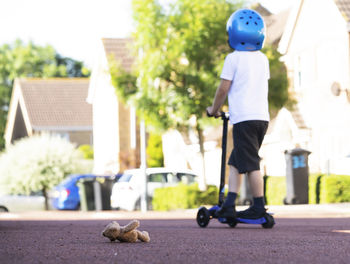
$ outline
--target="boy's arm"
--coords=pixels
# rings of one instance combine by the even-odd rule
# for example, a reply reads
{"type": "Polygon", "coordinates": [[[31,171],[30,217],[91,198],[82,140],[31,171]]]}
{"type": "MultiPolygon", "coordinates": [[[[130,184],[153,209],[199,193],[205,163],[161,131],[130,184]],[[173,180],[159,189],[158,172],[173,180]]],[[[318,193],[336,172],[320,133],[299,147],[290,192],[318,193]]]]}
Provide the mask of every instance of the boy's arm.
{"type": "Polygon", "coordinates": [[[216,117],[220,117],[220,115],[221,115],[219,111],[221,107],[224,103],[226,99],[228,93],[230,89],[232,82],[233,81],[222,79],[221,78],[221,82],[218,88],[217,88],[214,100],[212,106],[208,107],[207,110],[208,114],[216,117]]]}

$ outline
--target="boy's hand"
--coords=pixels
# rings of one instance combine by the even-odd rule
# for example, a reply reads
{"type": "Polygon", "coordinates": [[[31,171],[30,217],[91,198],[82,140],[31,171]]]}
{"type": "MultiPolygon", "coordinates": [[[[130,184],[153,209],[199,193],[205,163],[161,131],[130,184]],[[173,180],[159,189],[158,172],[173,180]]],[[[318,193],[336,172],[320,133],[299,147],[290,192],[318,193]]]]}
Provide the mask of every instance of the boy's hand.
{"type": "Polygon", "coordinates": [[[217,118],[221,116],[221,112],[219,111],[218,111],[215,113],[213,113],[213,107],[211,106],[209,107],[207,107],[206,112],[207,110],[207,114],[209,117],[213,117],[217,118]]]}

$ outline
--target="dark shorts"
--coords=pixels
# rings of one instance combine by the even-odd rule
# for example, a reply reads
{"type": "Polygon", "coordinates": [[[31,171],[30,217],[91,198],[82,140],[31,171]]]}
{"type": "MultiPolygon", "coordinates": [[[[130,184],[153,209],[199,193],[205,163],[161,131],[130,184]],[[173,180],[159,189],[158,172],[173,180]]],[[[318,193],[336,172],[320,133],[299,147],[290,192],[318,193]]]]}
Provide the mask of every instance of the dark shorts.
{"type": "Polygon", "coordinates": [[[235,124],[233,128],[233,143],[234,147],[231,154],[229,158],[228,164],[233,166],[241,173],[245,173],[257,170],[260,170],[260,161],[261,159],[258,154],[260,148],[268,127],[268,122],[259,120],[252,120],[250,121],[246,121],[235,124]]]}

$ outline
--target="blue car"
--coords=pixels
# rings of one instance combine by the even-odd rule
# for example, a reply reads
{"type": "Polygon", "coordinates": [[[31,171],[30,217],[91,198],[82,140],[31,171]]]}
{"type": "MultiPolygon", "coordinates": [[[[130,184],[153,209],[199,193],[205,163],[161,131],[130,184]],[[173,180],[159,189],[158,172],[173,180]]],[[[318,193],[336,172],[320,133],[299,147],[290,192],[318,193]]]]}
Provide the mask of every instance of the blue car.
{"type": "MultiPolygon", "coordinates": [[[[92,174],[74,174],[70,175],[58,185],[54,189],[51,194],[51,199],[52,207],[59,210],[78,210],[80,207],[80,203],[79,188],[77,184],[79,180],[86,178],[90,178],[105,177],[111,178],[111,176],[99,176],[92,174]]],[[[117,180],[121,175],[116,175],[114,180],[117,180]]]]}

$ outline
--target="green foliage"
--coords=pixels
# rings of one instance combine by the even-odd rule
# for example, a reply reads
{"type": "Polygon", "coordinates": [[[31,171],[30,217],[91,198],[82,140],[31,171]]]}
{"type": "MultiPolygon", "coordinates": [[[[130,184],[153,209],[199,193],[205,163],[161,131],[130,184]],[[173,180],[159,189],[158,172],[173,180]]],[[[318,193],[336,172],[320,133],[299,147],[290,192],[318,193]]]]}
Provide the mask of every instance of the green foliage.
{"type": "Polygon", "coordinates": [[[294,103],[294,101],[291,97],[288,91],[288,86],[287,71],[284,63],[280,61],[281,54],[273,46],[265,45],[264,49],[261,51],[265,53],[269,60],[270,73],[269,88],[268,101],[269,99],[269,110],[272,118],[274,117],[283,106],[287,106],[292,107],[294,103]]]}
{"type": "Polygon", "coordinates": [[[109,69],[111,76],[111,81],[114,87],[115,87],[116,93],[118,97],[121,101],[125,103],[137,92],[137,88],[136,84],[137,78],[135,74],[125,71],[120,64],[120,62],[116,61],[112,55],[108,60],[109,64],[109,69]]]}
{"type": "Polygon", "coordinates": [[[94,154],[92,146],[87,144],[83,144],[85,145],[78,146],[80,147],[78,148],[83,154],[84,159],[92,160],[94,158],[94,154]]]}
{"type": "Polygon", "coordinates": [[[198,208],[201,205],[213,205],[217,203],[218,195],[218,190],[216,186],[208,186],[208,190],[203,192],[198,189],[198,184],[189,185],[180,184],[173,187],[159,188],[155,190],[152,202],[153,209],[160,211],[166,211],[180,209],[198,208]]]}
{"type": "MultiPolygon", "coordinates": [[[[316,174],[309,174],[309,204],[327,203],[350,202],[350,176],[336,175],[329,175],[331,176],[316,174]]],[[[283,204],[283,200],[286,196],[286,177],[268,177],[266,183],[266,196],[267,204],[278,205],[283,204]]]]}
{"type": "Polygon", "coordinates": [[[205,108],[212,103],[212,99],[219,82],[218,78],[225,55],[229,52],[225,28],[227,19],[236,8],[240,6],[240,3],[234,4],[224,0],[210,0],[206,1],[196,0],[184,0],[174,1],[167,6],[161,5],[156,0],[133,0],[134,19],[136,24],[136,31],[134,35],[136,49],[142,49],[142,54],[139,58],[138,64],[138,71],[139,75],[138,84],[140,88],[137,94],[137,107],[145,116],[146,122],[160,128],[179,127],[188,125],[189,118],[194,114],[198,120],[205,118],[205,108]]]}
{"type": "Polygon", "coordinates": [[[88,70],[84,68],[82,62],[76,61],[72,59],[60,56],[56,52],[52,46],[39,46],[32,43],[24,44],[21,40],[17,40],[13,43],[0,46],[0,151],[4,146],[4,138],[3,138],[6,122],[8,105],[9,106],[14,78],[25,77],[85,77],[90,74],[88,70]]]}
{"type": "Polygon", "coordinates": [[[0,181],[3,186],[7,186],[9,193],[24,193],[28,194],[31,192],[42,191],[47,199],[47,192],[61,181],[67,175],[73,173],[81,173],[85,171],[80,164],[82,157],[80,151],[76,150],[74,145],[58,136],[52,136],[44,134],[42,135],[36,135],[16,141],[15,144],[9,146],[0,156],[0,181]]]}
{"type": "Polygon", "coordinates": [[[160,135],[153,133],[149,135],[146,152],[147,154],[147,163],[148,167],[163,167],[164,165],[164,161],[162,145],[162,139],[161,135],[160,135]]]}
{"type": "Polygon", "coordinates": [[[268,176],[266,180],[266,187],[265,185],[266,190],[265,197],[266,197],[266,201],[268,205],[282,205],[283,201],[286,196],[286,178],[284,177],[274,177],[268,176]]]}
{"type": "Polygon", "coordinates": [[[323,176],[321,180],[320,199],[320,203],[331,203],[350,202],[350,176],[338,175],[332,175],[326,176],[327,175],[323,176]]]}
{"type": "Polygon", "coordinates": [[[323,175],[317,174],[310,174],[309,177],[309,204],[318,204],[320,201],[320,181],[323,175]]]}
{"type": "MultiPolygon", "coordinates": [[[[218,188],[215,186],[208,186],[207,191],[203,192],[199,191],[197,183],[189,186],[181,184],[174,187],[160,188],[155,190],[154,196],[152,204],[154,209],[162,211],[181,209],[196,208],[202,205],[213,205],[217,204],[218,198],[218,188]]],[[[350,202],[350,176],[338,175],[331,175],[329,176],[317,174],[309,174],[309,204],[322,203],[331,203],[350,202]]],[[[267,205],[283,205],[283,201],[286,196],[286,177],[275,177],[267,176],[266,183],[266,197],[267,205]]]]}

